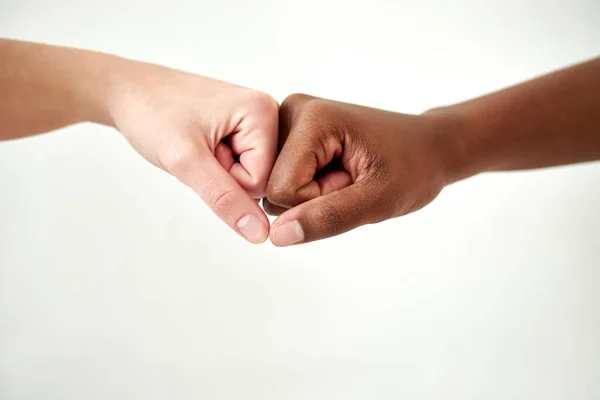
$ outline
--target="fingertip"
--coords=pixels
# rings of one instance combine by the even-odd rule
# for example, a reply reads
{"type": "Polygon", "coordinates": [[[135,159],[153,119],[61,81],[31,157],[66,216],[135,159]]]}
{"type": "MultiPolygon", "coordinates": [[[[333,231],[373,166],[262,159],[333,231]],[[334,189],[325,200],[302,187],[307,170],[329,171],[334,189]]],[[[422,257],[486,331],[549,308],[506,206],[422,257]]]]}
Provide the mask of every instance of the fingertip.
{"type": "Polygon", "coordinates": [[[246,214],[239,219],[236,224],[240,234],[245,238],[252,243],[256,244],[260,244],[266,241],[269,236],[269,232],[268,223],[267,225],[258,217],[252,214],[246,214]]]}
{"type": "Polygon", "coordinates": [[[268,218],[259,205],[236,181],[222,166],[214,157],[206,157],[203,163],[199,163],[184,176],[180,179],[195,190],[214,213],[235,231],[252,243],[261,244],[268,238],[269,230],[269,222],[268,218]]]}
{"type": "Polygon", "coordinates": [[[303,228],[297,220],[292,220],[290,221],[286,221],[278,224],[271,229],[270,236],[271,241],[275,246],[280,247],[284,247],[300,243],[305,239],[303,228]]]}

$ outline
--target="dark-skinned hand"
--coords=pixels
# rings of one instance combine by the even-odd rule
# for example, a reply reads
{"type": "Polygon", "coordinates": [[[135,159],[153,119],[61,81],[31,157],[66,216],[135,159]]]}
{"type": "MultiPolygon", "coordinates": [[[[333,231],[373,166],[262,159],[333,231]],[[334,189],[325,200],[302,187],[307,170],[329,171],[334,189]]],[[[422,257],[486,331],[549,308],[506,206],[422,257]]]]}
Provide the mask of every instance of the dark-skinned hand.
{"type": "Polygon", "coordinates": [[[417,116],[396,113],[323,99],[295,93],[288,97],[280,107],[279,154],[267,186],[267,197],[263,202],[265,210],[272,215],[280,215],[273,224],[270,233],[271,240],[277,247],[313,241],[337,235],[365,224],[375,223],[415,211],[430,203],[451,179],[448,174],[450,161],[446,139],[437,127],[439,118],[436,113],[417,116]]]}

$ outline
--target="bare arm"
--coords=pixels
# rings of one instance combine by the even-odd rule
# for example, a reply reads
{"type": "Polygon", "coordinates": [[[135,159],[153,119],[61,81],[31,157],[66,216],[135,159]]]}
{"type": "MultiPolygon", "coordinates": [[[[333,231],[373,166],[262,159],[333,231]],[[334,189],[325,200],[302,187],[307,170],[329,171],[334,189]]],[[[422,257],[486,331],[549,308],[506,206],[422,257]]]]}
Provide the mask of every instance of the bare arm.
{"type": "Polygon", "coordinates": [[[463,121],[449,130],[450,136],[455,145],[454,163],[457,167],[450,179],[455,181],[480,172],[537,168],[596,160],[600,159],[600,58],[558,71],[489,95],[435,111],[463,121]]]}
{"type": "Polygon", "coordinates": [[[86,121],[104,124],[117,128],[138,152],[150,162],[170,173],[190,187],[233,229],[251,242],[260,243],[268,236],[269,220],[252,197],[262,197],[277,150],[277,102],[266,94],[224,82],[181,71],[101,53],[34,43],[0,39],[0,140],[19,138],[86,121]]]}
{"type": "Polygon", "coordinates": [[[280,140],[284,145],[269,180],[265,209],[271,214],[281,214],[271,227],[271,239],[276,245],[283,246],[317,240],[336,235],[366,224],[374,223],[416,211],[431,202],[446,185],[481,172],[545,167],[600,159],[600,58],[470,101],[432,110],[421,115],[401,114],[301,95],[293,95],[282,104],[280,112],[280,140]],[[342,168],[314,176],[334,159],[340,161],[342,168]]]}
{"type": "Polygon", "coordinates": [[[109,124],[107,101],[111,70],[116,69],[122,59],[110,55],[74,49],[4,39],[0,39],[0,140],[29,136],[80,122],[87,121],[109,124]]]}

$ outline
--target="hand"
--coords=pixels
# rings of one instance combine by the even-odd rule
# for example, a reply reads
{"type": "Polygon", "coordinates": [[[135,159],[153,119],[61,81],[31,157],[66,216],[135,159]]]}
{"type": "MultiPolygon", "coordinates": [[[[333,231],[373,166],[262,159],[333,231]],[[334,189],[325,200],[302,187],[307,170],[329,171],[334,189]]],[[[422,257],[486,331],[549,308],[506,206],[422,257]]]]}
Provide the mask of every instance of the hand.
{"type": "Polygon", "coordinates": [[[196,192],[224,222],[251,242],[260,243],[268,238],[269,220],[255,200],[264,197],[267,181],[276,155],[277,139],[278,104],[274,99],[263,93],[219,81],[150,64],[128,61],[119,68],[119,83],[111,96],[110,114],[114,125],[144,158],[173,175],[196,192]]]}
{"type": "Polygon", "coordinates": [[[314,241],[343,233],[364,224],[375,223],[415,211],[430,203],[450,180],[451,153],[448,138],[438,128],[439,117],[437,113],[420,116],[400,114],[296,94],[287,98],[280,107],[280,142],[281,150],[269,179],[264,207],[269,214],[281,214],[272,225],[270,236],[273,243],[278,246],[314,241]]]}

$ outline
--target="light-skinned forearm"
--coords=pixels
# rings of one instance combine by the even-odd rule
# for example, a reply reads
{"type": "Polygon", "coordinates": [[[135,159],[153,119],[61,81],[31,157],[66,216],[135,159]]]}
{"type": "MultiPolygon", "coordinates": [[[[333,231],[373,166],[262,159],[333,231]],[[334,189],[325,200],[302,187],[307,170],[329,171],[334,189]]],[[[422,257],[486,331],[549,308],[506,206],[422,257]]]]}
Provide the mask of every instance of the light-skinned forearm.
{"type": "Polygon", "coordinates": [[[118,57],[105,54],[82,50],[4,39],[0,39],[0,140],[18,138],[45,132],[76,123],[87,121],[110,125],[111,121],[108,110],[108,105],[111,94],[112,81],[118,79],[117,71],[124,60],[118,57]]]}
{"type": "Polygon", "coordinates": [[[447,134],[453,150],[450,181],[456,181],[481,172],[540,168],[596,160],[600,160],[600,58],[561,70],[492,94],[462,103],[432,111],[448,121],[447,134]]]}

